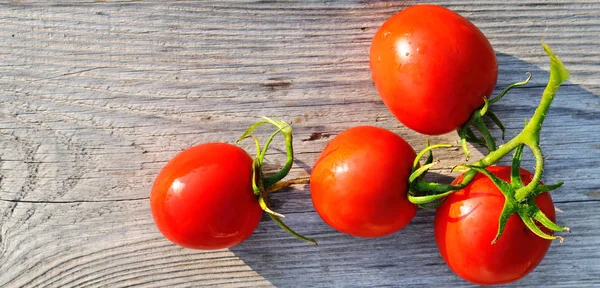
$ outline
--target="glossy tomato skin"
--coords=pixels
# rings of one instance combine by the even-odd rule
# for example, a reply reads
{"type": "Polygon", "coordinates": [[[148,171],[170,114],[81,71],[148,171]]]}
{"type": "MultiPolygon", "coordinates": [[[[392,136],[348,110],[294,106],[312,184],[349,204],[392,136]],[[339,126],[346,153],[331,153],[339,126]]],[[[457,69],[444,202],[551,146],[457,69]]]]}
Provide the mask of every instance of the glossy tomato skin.
{"type": "MultiPolygon", "coordinates": [[[[517,215],[513,215],[508,221],[505,231],[498,241],[492,246],[491,242],[497,233],[499,217],[505,201],[504,196],[486,176],[479,173],[467,187],[450,195],[441,206],[437,208],[434,224],[435,237],[440,254],[449,267],[459,276],[472,283],[483,285],[492,285],[510,283],[522,278],[533,270],[543,259],[551,244],[550,240],[543,239],[532,233],[517,215]]],[[[549,193],[542,193],[535,199],[535,203],[551,220],[555,221],[555,212],[553,202],[549,193]]],[[[499,166],[492,166],[486,169],[505,181],[510,179],[511,167],[499,166]]],[[[530,182],[533,176],[530,172],[521,168],[521,177],[526,184],[530,182]]],[[[453,182],[456,184],[462,181],[462,175],[453,182]]]]}
{"type": "Polygon", "coordinates": [[[444,7],[423,4],[409,7],[389,18],[379,29],[374,36],[370,50],[370,64],[373,80],[382,100],[395,117],[407,127],[422,134],[437,135],[451,132],[465,123],[473,112],[484,104],[482,96],[489,97],[493,91],[497,80],[498,72],[497,61],[492,46],[482,32],[469,21],[458,14],[444,7]]]}
{"type": "Polygon", "coordinates": [[[207,143],[187,149],[175,156],[159,173],[152,188],[151,197],[151,210],[156,224],[162,234],[171,241],[184,247],[206,250],[225,248],[238,244],[250,236],[259,224],[262,215],[262,211],[251,188],[252,166],[252,159],[242,148],[226,143],[207,143]]]}
{"type": "Polygon", "coordinates": [[[399,136],[385,129],[368,126],[360,126],[346,130],[334,138],[326,147],[313,167],[310,180],[311,195],[314,207],[322,219],[332,227],[341,232],[355,236],[368,238],[389,235],[405,227],[413,218],[418,207],[407,200],[408,178],[411,171],[412,163],[416,156],[413,148],[399,136]]]}

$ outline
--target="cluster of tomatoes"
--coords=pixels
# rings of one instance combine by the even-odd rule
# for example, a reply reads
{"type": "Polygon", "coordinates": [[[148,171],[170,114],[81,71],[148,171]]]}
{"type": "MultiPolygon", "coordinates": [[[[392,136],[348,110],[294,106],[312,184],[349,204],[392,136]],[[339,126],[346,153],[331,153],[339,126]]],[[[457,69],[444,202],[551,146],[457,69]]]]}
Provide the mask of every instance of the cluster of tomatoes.
{"type": "MultiPolygon", "coordinates": [[[[314,165],[310,178],[310,188],[313,205],[321,218],[329,225],[342,233],[364,238],[381,237],[399,231],[412,220],[420,204],[432,202],[436,208],[434,228],[437,246],[444,261],[460,277],[477,284],[497,284],[515,281],[529,273],[540,263],[550,246],[554,231],[564,231],[568,229],[555,224],[554,205],[548,191],[561,185],[542,185],[540,181],[542,166],[533,174],[519,167],[523,146],[533,149],[539,167],[544,159],[538,159],[539,131],[543,117],[535,114],[520,134],[497,149],[485,128],[478,121],[486,113],[498,74],[498,66],[492,46],[483,34],[469,21],[451,10],[436,5],[414,5],[387,19],[374,36],[370,52],[370,62],[373,81],[385,105],[406,127],[425,135],[438,135],[457,130],[463,140],[484,145],[491,152],[482,159],[464,167],[466,172],[449,184],[428,183],[423,180],[424,173],[433,165],[431,157],[423,165],[419,161],[433,146],[417,154],[409,144],[394,132],[371,126],[353,127],[339,134],[327,145],[314,165]],[[512,166],[491,166],[511,151],[515,151],[512,166]],[[468,126],[478,127],[480,136],[468,126]]],[[[221,143],[202,144],[188,149],[175,156],[160,172],[152,188],[151,199],[152,214],[159,229],[166,238],[181,246],[198,249],[218,249],[234,246],[249,237],[257,227],[264,210],[284,229],[303,240],[314,241],[298,234],[281,222],[281,215],[268,208],[268,193],[286,186],[280,182],[292,165],[291,128],[284,122],[266,118],[246,131],[242,138],[252,137],[256,142],[257,154],[254,158],[236,145],[221,143]],[[286,139],[288,161],[283,169],[274,175],[264,176],[261,169],[265,152],[274,136],[281,132],[286,139]],[[263,147],[250,132],[261,124],[274,124],[278,129],[263,147]]],[[[545,45],[551,60],[551,82],[544,96],[551,100],[559,86],[569,73],[545,45]]]]}

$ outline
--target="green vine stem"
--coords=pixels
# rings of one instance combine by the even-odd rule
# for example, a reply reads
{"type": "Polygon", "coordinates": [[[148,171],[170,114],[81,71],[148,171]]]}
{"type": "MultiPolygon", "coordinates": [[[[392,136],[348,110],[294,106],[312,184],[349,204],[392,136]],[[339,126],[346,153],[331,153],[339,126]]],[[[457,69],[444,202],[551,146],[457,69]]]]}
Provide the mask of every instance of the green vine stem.
{"type": "MultiPolygon", "coordinates": [[[[520,133],[513,138],[472,165],[483,168],[494,164],[520,145],[523,144],[529,147],[532,151],[535,157],[536,165],[534,176],[530,184],[518,189],[515,196],[518,201],[522,201],[530,195],[535,189],[541,179],[542,173],[544,166],[544,160],[539,143],[541,127],[554,97],[560,86],[569,76],[569,72],[548,46],[544,43],[542,43],[543,48],[550,58],[550,75],[548,83],[544,91],[539,104],[531,118],[520,133]]],[[[462,184],[468,184],[478,172],[474,170],[468,172],[465,176],[462,184]]]]}
{"type": "Polygon", "coordinates": [[[490,100],[483,96],[484,104],[481,108],[474,111],[469,120],[458,129],[458,133],[461,140],[461,144],[467,160],[468,161],[470,157],[470,153],[467,146],[467,142],[480,145],[486,148],[490,152],[496,150],[496,142],[483,120],[486,115],[496,126],[498,126],[502,133],[502,139],[504,139],[505,133],[505,127],[495,113],[489,110],[489,106],[497,102],[508,92],[513,88],[525,85],[529,82],[532,76],[530,72],[527,72],[528,77],[523,81],[512,84],[507,87],[497,96],[490,100]],[[479,139],[474,133],[471,127],[477,129],[482,135],[483,139],[479,139]]]}
{"type": "MultiPolygon", "coordinates": [[[[546,239],[558,239],[562,241],[562,237],[549,235],[540,229],[536,223],[540,224],[551,231],[570,231],[568,227],[562,227],[555,224],[541,212],[534,202],[535,197],[541,193],[555,189],[561,186],[563,182],[550,185],[539,185],[544,168],[544,158],[540,146],[540,134],[543,122],[556,93],[561,85],[569,76],[569,72],[546,44],[542,43],[543,48],[550,58],[550,77],[539,104],[530,120],[526,122],[522,131],[512,139],[496,148],[491,142],[488,135],[483,131],[484,140],[477,139],[469,125],[474,124],[478,128],[482,127],[477,123],[486,112],[490,103],[495,103],[511,88],[526,84],[531,79],[531,73],[525,81],[514,84],[508,87],[497,97],[489,101],[485,101],[485,106],[475,112],[471,122],[459,129],[463,147],[465,148],[465,139],[470,138],[486,145],[491,150],[488,154],[478,161],[471,165],[461,165],[467,170],[461,183],[457,185],[447,185],[420,181],[423,175],[434,163],[428,163],[418,168],[418,162],[423,155],[432,149],[446,147],[442,145],[428,146],[425,151],[419,154],[413,166],[413,172],[411,176],[409,200],[415,204],[424,205],[439,201],[454,191],[466,187],[479,172],[488,176],[498,187],[506,197],[505,206],[499,220],[498,232],[492,243],[496,242],[501,235],[508,220],[513,214],[518,214],[528,228],[537,235],[546,239]],[[513,159],[511,183],[504,182],[489,172],[485,168],[496,163],[515,149],[513,159]],[[524,146],[529,147],[534,155],[536,164],[534,175],[529,184],[524,185],[520,178],[519,171],[524,146]]],[[[498,122],[493,115],[491,120],[498,122]]]]}
{"type": "Polygon", "coordinates": [[[257,155],[259,165],[262,165],[267,150],[271,142],[277,134],[281,133],[284,137],[286,149],[286,154],[287,158],[284,167],[279,172],[264,179],[264,186],[269,187],[286,176],[289,172],[292,166],[294,157],[293,150],[293,146],[292,127],[284,121],[272,119],[264,116],[262,120],[254,124],[247,129],[238,140],[238,142],[251,135],[251,134],[255,129],[264,124],[271,124],[278,128],[278,130],[271,134],[264,147],[257,155]]]}
{"type": "Polygon", "coordinates": [[[425,181],[423,178],[430,168],[438,164],[438,162],[433,162],[433,157],[432,150],[439,148],[449,148],[454,146],[447,144],[442,144],[430,145],[428,140],[425,148],[417,154],[413,164],[411,175],[409,177],[409,190],[408,197],[409,201],[423,208],[435,208],[436,204],[441,204],[440,200],[444,198],[456,190],[458,190],[462,187],[451,185],[425,181]],[[423,165],[420,167],[420,161],[427,152],[428,157],[423,165]]]}
{"type": "Polygon", "coordinates": [[[238,143],[244,139],[249,138],[254,140],[257,152],[252,165],[253,172],[252,183],[253,192],[258,198],[257,200],[261,208],[277,225],[290,234],[298,239],[318,245],[315,240],[304,236],[296,232],[285,224],[281,219],[285,216],[272,210],[269,205],[268,194],[289,186],[293,184],[299,184],[305,180],[301,178],[287,181],[281,181],[289,172],[293,163],[292,127],[284,121],[263,117],[264,119],[252,125],[238,138],[238,143]],[[262,171],[262,167],[266,153],[273,139],[280,133],[283,135],[285,143],[287,160],[283,168],[276,173],[265,177],[262,171]],[[270,135],[262,149],[257,137],[251,134],[255,129],[264,124],[270,124],[274,126],[278,129],[270,135]]]}

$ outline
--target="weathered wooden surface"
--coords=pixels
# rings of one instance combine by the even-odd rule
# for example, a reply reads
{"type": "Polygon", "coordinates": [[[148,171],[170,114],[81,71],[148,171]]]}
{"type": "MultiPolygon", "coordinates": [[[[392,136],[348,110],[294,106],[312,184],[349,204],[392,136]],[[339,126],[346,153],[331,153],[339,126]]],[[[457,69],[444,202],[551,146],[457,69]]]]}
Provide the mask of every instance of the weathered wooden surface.
{"type": "MultiPolygon", "coordinates": [[[[421,210],[409,227],[394,235],[380,239],[357,239],[337,233],[323,223],[313,210],[307,186],[290,189],[273,196],[274,204],[293,228],[320,241],[318,248],[296,241],[266,218],[252,237],[233,249],[208,252],[186,250],[171,244],[155,229],[149,210],[148,197],[153,178],[162,166],[179,151],[194,144],[210,141],[232,141],[259,116],[266,115],[294,122],[297,161],[290,177],[306,176],[328,138],[302,142],[314,132],[335,134],[354,125],[375,125],[396,131],[418,149],[422,148],[425,138],[401,126],[384,107],[370,81],[368,51],[371,37],[384,20],[410,3],[399,1],[210,1],[162,3],[150,1],[62,1],[63,5],[12,1],[0,5],[0,287],[32,287],[211,286],[345,287],[431,285],[469,285],[452,274],[437,254],[432,231],[433,212],[421,210]]],[[[539,44],[543,37],[572,71],[572,79],[557,95],[543,129],[543,148],[548,158],[545,182],[564,180],[565,186],[552,194],[561,212],[557,221],[573,228],[564,244],[554,243],[540,267],[514,286],[600,286],[600,99],[600,1],[561,1],[507,0],[503,1],[437,1],[469,18],[488,36],[497,53],[500,67],[499,89],[525,77],[526,70],[534,73],[532,84],[509,95],[495,108],[513,136],[535,107],[547,77],[548,62],[539,44]]],[[[439,179],[447,179],[451,167],[462,162],[460,150],[440,155],[439,179]]],[[[268,158],[274,167],[283,162],[284,154],[274,150],[268,158]]],[[[456,134],[432,138],[436,142],[457,142],[456,134]]],[[[269,131],[262,129],[258,136],[266,136],[269,131]]]]}

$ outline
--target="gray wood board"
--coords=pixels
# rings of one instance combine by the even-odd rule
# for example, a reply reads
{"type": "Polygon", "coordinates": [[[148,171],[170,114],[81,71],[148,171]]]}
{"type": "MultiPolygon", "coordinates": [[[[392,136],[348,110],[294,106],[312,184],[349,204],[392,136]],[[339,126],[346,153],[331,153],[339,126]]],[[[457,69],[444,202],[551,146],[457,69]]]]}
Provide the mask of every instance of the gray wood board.
{"type": "MultiPolygon", "coordinates": [[[[432,230],[433,212],[421,210],[408,228],[382,239],[357,239],[336,232],[321,221],[311,204],[308,187],[301,186],[273,195],[273,204],[291,226],[321,242],[317,248],[295,240],[265,218],[253,236],[240,245],[227,250],[197,251],[180,248],[168,242],[155,228],[149,211],[148,194],[156,173],[173,155],[192,145],[212,141],[232,142],[259,116],[265,115],[293,122],[297,160],[289,178],[307,176],[317,156],[332,136],[355,125],[374,125],[389,129],[404,137],[416,150],[423,148],[426,138],[400,125],[381,102],[370,80],[368,54],[371,37],[384,20],[412,2],[402,1],[184,1],[165,3],[153,1],[63,1],[55,4],[14,1],[0,3],[0,287],[118,287],[127,286],[332,287],[469,285],[450,272],[436,252],[432,230]],[[308,141],[313,133],[331,135],[308,141]]],[[[517,134],[525,118],[531,116],[547,80],[548,61],[539,43],[542,38],[552,47],[573,74],[556,97],[542,131],[542,143],[547,160],[544,182],[566,181],[564,186],[552,194],[560,213],[557,221],[573,228],[563,244],[554,243],[540,267],[514,286],[600,286],[599,236],[600,220],[600,63],[600,1],[522,1],[435,1],[468,17],[487,35],[497,53],[500,71],[496,92],[523,78],[528,70],[535,76],[528,86],[512,92],[493,108],[508,127],[507,137],[517,134]]],[[[445,181],[455,176],[449,169],[465,160],[460,150],[438,151],[440,162],[433,179],[445,181]]],[[[268,166],[275,170],[286,160],[283,152],[274,148],[268,156],[268,166]]],[[[433,143],[458,143],[455,133],[431,138],[433,143]]],[[[256,135],[264,139],[271,131],[261,128],[256,135]]],[[[526,154],[525,167],[533,168],[531,156],[526,154]]],[[[473,148],[473,159],[482,153],[473,148]]],[[[278,138],[274,147],[283,146],[278,138]]]]}

